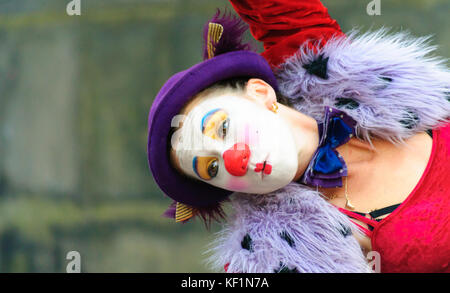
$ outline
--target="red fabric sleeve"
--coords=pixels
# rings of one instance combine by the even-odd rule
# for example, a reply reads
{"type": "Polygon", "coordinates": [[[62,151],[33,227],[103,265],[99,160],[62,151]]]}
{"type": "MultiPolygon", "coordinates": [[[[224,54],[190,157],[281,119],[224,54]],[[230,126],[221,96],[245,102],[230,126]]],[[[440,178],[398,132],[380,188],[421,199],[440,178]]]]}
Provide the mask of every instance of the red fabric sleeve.
{"type": "Polygon", "coordinates": [[[263,42],[265,51],[261,54],[274,68],[282,63],[288,57],[294,54],[299,48],[301,44],[308,40],[322,40],[326,41],[334,35],[341,35],[343,34],[337,22],[329,16],[327,8],[323,6],[319,0],[230,0],[233,7],[243,20],[249,24],[252,35],[258,40],[263,42]]]}

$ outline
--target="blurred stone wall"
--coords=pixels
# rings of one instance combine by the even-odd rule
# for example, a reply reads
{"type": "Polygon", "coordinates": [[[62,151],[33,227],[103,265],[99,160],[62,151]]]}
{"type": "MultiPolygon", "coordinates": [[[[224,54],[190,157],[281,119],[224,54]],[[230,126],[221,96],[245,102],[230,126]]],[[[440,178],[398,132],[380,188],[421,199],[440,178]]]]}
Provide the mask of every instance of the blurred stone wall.
{"type": "MultiPolygon", "coordinates": [[[[146,162],[147,118],[148,110],[161,85],[173,74],[201,60],[201,29],[206,20],[215,13],[215,7],[230,7],[227,1],[211,0],[96,0],[82,1],[82,16],[66,16],[66,1],[56,0],[12,1],[0,0],[0,272],[65,272],[67,251],[78,250],[82,258],[82,272],[204,272],[208,270],[202,262],[202,253],[217,225],[209,232],[198,222],[180,225],[160,217],[170,202],[157,188],[150,175],[146,162]]],[[[382,16],[367,16],[366,5],[371,1],[353,0],[337,1],[325,0],[331,14],[346,32],[357,25],[364,30],[383,26],[408,29],[415,35],[435,34],[434,43],[439,45],[438,53],[448,58],[450,46],[449,20],[450,4],[444,0],[400,0],[382,1],[382,16]]]]}

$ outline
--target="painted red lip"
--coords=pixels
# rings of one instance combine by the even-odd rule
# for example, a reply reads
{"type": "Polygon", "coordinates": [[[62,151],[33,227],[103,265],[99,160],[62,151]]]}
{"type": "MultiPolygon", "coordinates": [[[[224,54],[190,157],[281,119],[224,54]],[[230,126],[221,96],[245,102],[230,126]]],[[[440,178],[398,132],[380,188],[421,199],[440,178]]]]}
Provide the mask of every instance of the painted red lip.
{"type": "Polygon", "coordinates": [[[260,172],[260,171],[265,174],[268,175],[270,174],[272,170],[272,166],[266,161],[262,162],[264,163],[258,163],[256,164],[256,168],[253,170],[256,172],[260,172]]]}

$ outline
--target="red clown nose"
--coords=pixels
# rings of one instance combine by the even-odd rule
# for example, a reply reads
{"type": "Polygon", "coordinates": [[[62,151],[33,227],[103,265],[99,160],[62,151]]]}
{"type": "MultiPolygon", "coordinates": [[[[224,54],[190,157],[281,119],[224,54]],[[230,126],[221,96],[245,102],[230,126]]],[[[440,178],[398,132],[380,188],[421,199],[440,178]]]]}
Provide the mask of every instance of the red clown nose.
{"type": "Polygon", "coordinates": [[[224,164],[227,171],[231,174],[235,176],[244,176],[247,171],[247,167],[251,153],[248,145],[243,143],[235,143],[230,149],[226,150],[223,154],[224,164]]]}

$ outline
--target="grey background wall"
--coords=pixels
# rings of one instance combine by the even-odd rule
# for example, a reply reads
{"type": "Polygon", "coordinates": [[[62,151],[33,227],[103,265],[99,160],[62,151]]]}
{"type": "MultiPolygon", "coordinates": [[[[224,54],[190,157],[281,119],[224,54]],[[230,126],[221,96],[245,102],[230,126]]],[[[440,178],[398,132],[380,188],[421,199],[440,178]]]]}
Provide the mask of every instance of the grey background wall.
{"type": "MultiPolygon", "coordinates": [[[[170,202],[157,188],[147,168],[146,155],[146,131],[148,110],[159,88],[169,76],[201,60],[201,28],[218,7],[231,7],[227,1],[211,0],[82,0],[82,16],[67,16],[66,9],[67,0],[0,1],[0,272],[65,272],[67,251],[80,251],[82,272],[209,272],[208,268],[202,263],[205,247],[219,228],[216,224],[208,232],[199,221],[182,225],[160,217],[170,202]]],[[[329,11],[345,32],[356,26],[364,30],[387,26],[395,30],[408,29],[416,36],[434,34],[434,43],[439,45],[438,54],[449,57],[450,41],[449,0],[382,0],[381,16],[368,16],[365,9],[370,0],[326,0],[329,11]]]]}

